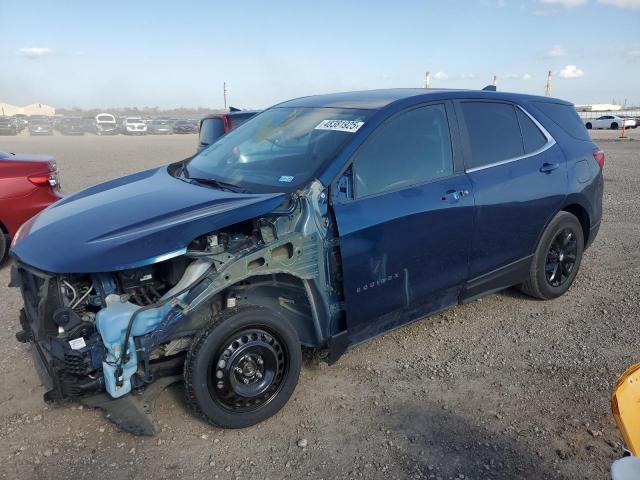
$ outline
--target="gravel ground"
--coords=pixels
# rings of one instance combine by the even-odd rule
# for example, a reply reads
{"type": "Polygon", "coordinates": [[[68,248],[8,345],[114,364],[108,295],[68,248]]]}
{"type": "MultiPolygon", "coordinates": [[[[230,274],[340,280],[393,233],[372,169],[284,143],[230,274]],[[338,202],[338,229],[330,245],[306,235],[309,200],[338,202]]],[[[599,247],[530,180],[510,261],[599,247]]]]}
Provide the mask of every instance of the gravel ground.
{"type": "MultiPolygon", "coordinates": [[[[621,454],[621,440],[610,413],[610,393],[618,375],[638,359],[636,328],[640,314],[640,212],[637,194],[640,189],[640,129],[629,134],[635,140],[617,141],[618,132],[596,131],[592,133],[607,154],[603,225],[594,246],[586,253],[576,283],[564,297],[547,302],[533,300],[512,289],[429,318],[365,344],[347,353],[331,368],[308,359],[293,397],[281,412],[261,425],[237,431],[215,429],[190,416],[183,406],[181,385],[170,388],[158,400],[158,416],[163,428],[159,437],[141,438],[121,432],[98,411],[71,404],[46,405],[28,348],[14,339],[21,302],[17,292],[7,288],[10,268],[5,264],[0,273],[0,478],[92,479],[133,478],[364,478],[507,479],[526,478],[607,479],[610,463],[621,454]]],[[[57,159],[66,193],[92,184],[188,156],[195,150],[196,135],[157,137],[21,137],[0,137],[0,150],[53,154],[57,159]]]]}

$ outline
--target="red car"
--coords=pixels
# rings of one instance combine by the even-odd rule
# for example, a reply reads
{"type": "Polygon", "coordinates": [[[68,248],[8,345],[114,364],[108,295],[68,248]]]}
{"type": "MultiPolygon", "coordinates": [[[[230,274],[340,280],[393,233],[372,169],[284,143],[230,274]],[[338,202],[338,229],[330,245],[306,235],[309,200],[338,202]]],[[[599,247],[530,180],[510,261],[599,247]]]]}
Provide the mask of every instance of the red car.
{"type": "Polygon", "coordinates": [[[60,184],[56,164],[52,156],[36,155],[29,155],[0,152],[0,262],[8,250],[11,240],[22,224],[48,206],[62,198],[59,192],[60,184]]]}

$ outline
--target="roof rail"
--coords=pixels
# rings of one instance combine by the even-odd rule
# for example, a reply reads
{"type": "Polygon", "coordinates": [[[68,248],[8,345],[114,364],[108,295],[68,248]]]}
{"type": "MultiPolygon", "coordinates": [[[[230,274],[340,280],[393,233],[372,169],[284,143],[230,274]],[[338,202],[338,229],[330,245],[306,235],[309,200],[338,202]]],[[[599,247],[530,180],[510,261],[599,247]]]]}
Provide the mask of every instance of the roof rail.
{"type": "Polygon", "coordinates": [[[495,85],[487,85],[481,90],[484,91],[496,91],[497,89],[495,85]]]}

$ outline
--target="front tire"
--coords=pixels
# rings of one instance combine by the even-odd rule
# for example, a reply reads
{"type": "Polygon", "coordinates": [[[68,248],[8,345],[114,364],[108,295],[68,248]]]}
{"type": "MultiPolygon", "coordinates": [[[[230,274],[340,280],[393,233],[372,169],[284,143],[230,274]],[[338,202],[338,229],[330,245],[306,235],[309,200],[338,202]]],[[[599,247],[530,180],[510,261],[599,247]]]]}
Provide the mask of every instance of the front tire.
{"type": "Polygon", "coordinates": [[[296,387],[302,363],[301,347],[297,332],[285,318],[271,310],[259,307],[244,307],[225,310],[217,315],[194,339],[185,361],[184,372],[185,394],[187,405],[197,415],[214,425],[225,428],[242,428],[254,425],[274,415],[285,405],[296,387]]]}
{"type": "Polygon", "coordinates": [[[592,124],[589,122],[585,124],[586,128],[586,129],[591,130],[592,128],[592,124]]]}
{"type": "Polygon", "coordinates": [[[545,300],[556,298],[562,295],[569,289],[575,278],[579,269],[584,249],[584,236],[581,224],[575,216],[568,212],[560,211],[552,220],[545,230],[540,240],[532,260],[528,280],[519,287],[524,293],[537,298],[545,300]]]}

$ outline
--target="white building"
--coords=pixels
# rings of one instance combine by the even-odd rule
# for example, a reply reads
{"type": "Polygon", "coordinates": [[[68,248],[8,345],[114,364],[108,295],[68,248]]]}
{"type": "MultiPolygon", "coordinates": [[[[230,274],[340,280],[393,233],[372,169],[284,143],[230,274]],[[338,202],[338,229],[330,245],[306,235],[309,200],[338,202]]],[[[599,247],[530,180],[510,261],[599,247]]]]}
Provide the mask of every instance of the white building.
{"type": "Polygon", "coordinates": [[[36,103],[21,107],[2,102],[0,102],[0,116],[12,116],[18,114],[24,114],[30,116],[35,115],[55,116],[55,108],[46,104],[36,103]]]}
{"type": "Polygon", "coordinates": [[[576,105],[575,107],[577,111],[589,112],[612,111],[618,111],[622,109],[622,105],[608,104],[589,104],[585,105],[576,105]]]}

